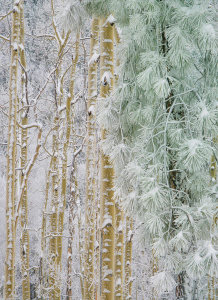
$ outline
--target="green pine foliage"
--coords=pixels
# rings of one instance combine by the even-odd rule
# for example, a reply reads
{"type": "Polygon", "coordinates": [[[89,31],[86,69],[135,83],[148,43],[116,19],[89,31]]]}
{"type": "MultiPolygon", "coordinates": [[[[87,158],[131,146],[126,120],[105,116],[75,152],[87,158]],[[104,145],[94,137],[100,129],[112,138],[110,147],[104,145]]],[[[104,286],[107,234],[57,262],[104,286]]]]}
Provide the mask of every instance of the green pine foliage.
{"type": "Polygon", "coordinates": [[[99,120],[109,133],[103,148],[110,156],[115,165],[116,174],[115,191],[127,211],[140,219],[144,227],[144,234],[156,251],[159,259],[159,272],[150,279],[159,295],[175,295],[175,290],[178,285],[178,274],[184,283],[181,288],[184,299],[202,299],[207,292],[207,276],[218,276],[217,253],[214,243],[216,230],[213,225],[213,219],[216,212],[217,182],[210,177],[211,155],[217,156],[216,136],[218,131],[217,120],[217,47],[215,13],[215,1],[195,0],[128,0],[124,1],[113,0],[109,1],[90,1],[94,13],[102,12],[102,7],[109,7],[122,31],[122,39],[120,51],[119,85],[111,98],[101,104],[99,120]]]}

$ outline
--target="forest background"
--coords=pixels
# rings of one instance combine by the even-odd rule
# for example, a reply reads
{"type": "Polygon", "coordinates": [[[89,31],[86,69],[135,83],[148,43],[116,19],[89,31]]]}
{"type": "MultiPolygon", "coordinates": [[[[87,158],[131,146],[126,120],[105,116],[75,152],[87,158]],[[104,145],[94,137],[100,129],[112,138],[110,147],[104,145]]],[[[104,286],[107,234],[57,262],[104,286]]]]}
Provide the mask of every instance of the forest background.
{"type": "Polygon", "coordinates": [[[0,7],[0,78],[1,82],[0,119],[0,176],[1,180],[0,213],[1,230],[0,239],[0,263],[1,291],[3,299],[173,299],[215,299],[217,291],[217,212],[217,117],[216,82],[217,66],[216,1],[139,1],[87,1],[69,1],[65,2],[36,0],[14,2],[7,0],[0,7]]]}

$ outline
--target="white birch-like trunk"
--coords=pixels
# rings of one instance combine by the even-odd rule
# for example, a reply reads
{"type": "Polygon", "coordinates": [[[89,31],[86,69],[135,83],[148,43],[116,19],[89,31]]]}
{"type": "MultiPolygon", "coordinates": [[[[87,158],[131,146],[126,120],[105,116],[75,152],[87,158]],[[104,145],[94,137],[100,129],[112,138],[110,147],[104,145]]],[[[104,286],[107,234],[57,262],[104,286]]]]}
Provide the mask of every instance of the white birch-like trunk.
{"type": "Polygon", "coordinates": [[[9,86],[9,115],[8,136],[7,159],[7,172],[6,176],[7,180],[6,185],[6,237],[7,241],[6,246],[5,273],[5,278],[4,295],[5,299],[15,299],[15,240],[16,238],[15,225],[16,183],[16,154],[17,132],[17,116],[18,98],[17,94],[18,72],[18,53],[19,35],[20,31],[19,27],[20,23],[20,7],[19,2],[15,1],[13,10],[12,19],[11,53],[10,81],[9,86]]]}

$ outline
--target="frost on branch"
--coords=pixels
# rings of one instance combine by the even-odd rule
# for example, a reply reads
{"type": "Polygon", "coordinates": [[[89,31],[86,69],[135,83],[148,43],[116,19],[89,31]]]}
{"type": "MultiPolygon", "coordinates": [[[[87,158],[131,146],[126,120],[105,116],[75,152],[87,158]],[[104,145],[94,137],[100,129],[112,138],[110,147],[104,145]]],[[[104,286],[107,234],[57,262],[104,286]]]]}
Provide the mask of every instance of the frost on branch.
{"type": "Polygon", "coordinates": [[[165,271],[161,271],[163,272],[160,272],[151,277],[151,283],[155,290],[159,295],[165,292],[170,292],[175,288],[176,284],[175,280],[174,279],[170,273],[165,271]]]}
{"type": "Polygon", "coordinates": [[[79,31],[80,28],[84,22],[84,21],[86,17],[86,13],[80,1],[76,0],[69,0],[61,16],[60,17],[60,21],[63,25],[64,29],[67,31],[79,31]]]}

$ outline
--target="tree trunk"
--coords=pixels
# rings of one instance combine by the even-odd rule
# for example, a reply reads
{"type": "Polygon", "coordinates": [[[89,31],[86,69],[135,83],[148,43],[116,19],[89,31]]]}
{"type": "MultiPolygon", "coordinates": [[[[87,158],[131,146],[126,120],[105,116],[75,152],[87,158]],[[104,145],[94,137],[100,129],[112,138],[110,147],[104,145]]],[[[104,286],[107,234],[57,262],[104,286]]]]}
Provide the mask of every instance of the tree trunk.
{"type": "MultiPolygon", "coordinates": [[[[218,290],[215,285],[216,277],[214,276],[208,276],[208,300],[215,300],[218,295],[218,290]]],[[[217,169],[216,158],[214,154],[211,159],[211,169],[210,167],[211,182],[212,184],[216,184],[217,180],[217,169]]],[[[216,242],[215,237],[215,233],[217,225],[217,215],[215,214],[213,218],[212,231],[212,242],[215,246],[216,242]]],[[[216,141],[218,140],[214,139],[214,143],[216,143],[216,141]]]]}
{"type": "Polygon", "coordinates": [[[120,300],[124,299],[123,296],[123,282],[124,252],[124,215],[123,211],[120,207],[120,204],[117,202],[115,206],[116,218],[116,239],[115,260],[115,298],[116,300],[120,300]]]}
{"type": "Polygon", "coordinates": [[[53,142],[52,153],[53,151],[52,163],[51,167],[52,181],[52,199],[51,204],[50,227],[50,231],[49,254],[49,299],[53,300],[54,299],[59,299],[59,296],[57,284],[58,279],[57,276],[61,275],[57,273],[56,263],[57,257],[57,220],[59,193],[59,172],[58,168],[59,160],[59,119],[58,112],[56,112],[56,116],[54,121],[53,142]]]}
{"type": "Polygon", "coordinates": [[[96,209],[95,202],[95,198],[96,190],[95,192],[96,162],[96,121],[95,112],[96,108],[97,86],[97,71],[99,44],[98,38],[99,32],[99,19],[93,17],[92,24],[91,32],[90,51],[90,56],[88,74],[88,94],[87,117],[87,133],[88,139],[87,139],[86,162],[86,193],[85,216],[85,244],[84,287],[84,298],[88,300],[94,299],[94,292],[95,288],[94,281],[94,256],[95,234],[95,213],[96,209]]]}
{"type": "MultiPolygon", "coordinates": [[[[115,298],[116,300],[120,300],[124,299],[124,294],[123,296],[124,290],[123,291],[124,278],[124,226],[124,213],[121,207],[121,202],[120,204],[119,199],[118,198],[115,204],[116,227],[115,251],[115,298]]],[[[120,42],[120,37],[116,26],[114,26],[114,36],[117,46],[120,42]]],[[[117,71],[116,70],[115,83],[117,86],[118,78],[117,71]]],[[[116,57],[116,67],[119,67],[120,63],[120,62],[116,57]]]]}
{"type": "Polygon", "coordinates": [[[28,116],[29,108],[24,108],[25,105],[28,105],[27,92],[26,63],[24,47],[24,1],[20,1],[20,49],[19,49],[21,69],[21,90],[22,94],[21,103],[21,108],[23,108],[21,111],[21,125],[22,123],[21,132],[21,178],[20,182],[21,188],[24,183],[24,191],[21,200],[21,228],[22,232],[21,239],[21,246],[20,253],[21,251],[22,273],[22,278],[23,300],[30,299],[30,288],[29,265],[29,233],[27,228],[28,226],[28,214],[27,181],[25,183],[24,176],[24,171],[28,163],[27,159],[28,143],[28,132],[27,128],[25,128],[28,123],[28,116]]]}
{"type": "Polygon", "coordinates": [[[69,233],[70,237],[68,239],[68,244],[67,265],[67,287],[66,292],[67,296],[67,300],[73,300],[73,293],[72,286],[73,282],[72,275],[72,264],[73,244],[73,240],[75,229],[74,224],[76,212],[77,191],[77,187],[76,168],[76,164],[75,149],[76,151],[75,144],[75,140],[74,115],[74,111],[72,117],[73,122],[72,126],[72,131],[74,143],[74,150],[70,180],[70,190],[69,211],[69,219],[68,223],[69,229],[69,233]]]}
{"type": "Polygon", "coordinates": [[[15,224],[16,180],[16,153],[17,131],[17,111],[18,99],[17,95],[18,67],[18,48],[19,40],[20,6],[19,2],[14,1],[14,5],[12,19],[11,53],[10,81],[9,86],[9,115],[8,136],[7,159],[7,171],[6,176],[7,180],[6,193],[6,237],[7,241],[6,246],[5,274],[5,299],[14,299],[15,295],[15,240],[16,236],[15,229],[15,224]]]}
{"type": "MultiPolygon", "coordinates": [[[[158,271],[158,259],[155,253],[155,251],[152,247],[152,275],[154,276],[158,271]]],[[[152,290],[152,300],[154,300],[158,299],[158,295],[157,292],[153,287],[152,290]]]]}
{"type": "Polygon", "coordinates": [[[61,180],[61,199],[58,218],[58,226],[57,249],[57,270],[61,275],[62,265],[62,240],[64,220],[64,216],[66,207],[67,185],[67,173],[68,155],[67,155],[72,126],[72,112],[71,108],[72,104],[72,100],[74,99],[74,87],[76,71],[76,68],[79,56],[79,38],[80,36],[78,32],[75,48],[74,58],[72,58],[71,77],[70,75],[69,93],[66,102],[66,128],[64,140],[63,150],[63,154],[61,180]]]}
{"type": "MultiPolygon", "coordinates": [[[[115,241],[115,207],[113,187],[114,170],[109,160],[109,157],[101,153],[101,180],[100,203],[100,279],[100,299],[105,300],[112,300],[114,297],[114,263],[115,241]]],[[[113,63],[114,51],[114,35],[113,24],[110,23],[109,19],[103,18],[101,22],[100,49],[101,53],[100,62],[100,76],[101,80],[100,95],[103,99],[107,97],[113,89],[114,81],[114,67],[113,63]]],[[[107,135],[105,129],[102,129],[101,137],[103,141],[107,135]]]]}
{"type": "Polygon", "coordinates": [[[41,299],[44,299],[45,296],[44,293],[46,287],[46,281],[47,273],[45,265],[45,258],[46,242],[46,238],[45,238],[47,231],[47,208],[49,195],[49,191],[50,181],[51,171],[52,159],[51,159],[48,172],[47,175],[46,181],[45,196],[45,201],[43,210],[42,215],[42,222],[41,241],[41,251],[39,267],[39,291],[41,299]]]}
{"type": "Polygon", "coordinates": [[[132,266],[132,235],[133,223],[130,217],[126,217],[126,233],[125,252],[125,284],[124,282],[125,290],[125,294],[124,299],[132,299],[132,295],[131,297],[132,291],[132,266]]]}

